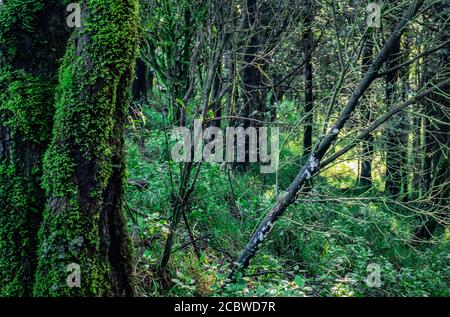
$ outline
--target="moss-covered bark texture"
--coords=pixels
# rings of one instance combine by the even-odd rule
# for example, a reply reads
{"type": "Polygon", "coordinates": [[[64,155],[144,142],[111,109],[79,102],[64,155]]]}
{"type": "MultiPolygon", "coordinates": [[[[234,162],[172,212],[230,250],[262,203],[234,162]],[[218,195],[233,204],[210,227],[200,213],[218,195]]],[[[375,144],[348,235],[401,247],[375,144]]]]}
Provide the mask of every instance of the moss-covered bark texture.
{"type": "Polygon", "coordinates": [[[37,233],[45,204],[44,192],[41,187],[42,169],[42,158],[51,138],[54,92],[57,81],[58,62],[64,54],[67,41],[64,16],[65,10],[60,1],[52,0],[4,0],[0,7],[0,296],[22,296],[31,294],[36,261],[37,233]]]}
{"type": "Polygon", "coordinates": [[[44,184],[48,199],[42,226],[39,235],[38,265],[34,290],[35,296],[129,296],[134,294],[131,279],[131,252],[122,209],[125,172],[123,147],[124,141],[123,136],[129,90],[138,39],[138,0],[88,0],[82,2],[82,28],[71,38],[61,70],[57,95],[55,121],[52,143],[45,157],[44,168],[44,184]],[[67,283],[67,268],[72,262],[81,266],[81,287],[69,287],[67,283]]]}

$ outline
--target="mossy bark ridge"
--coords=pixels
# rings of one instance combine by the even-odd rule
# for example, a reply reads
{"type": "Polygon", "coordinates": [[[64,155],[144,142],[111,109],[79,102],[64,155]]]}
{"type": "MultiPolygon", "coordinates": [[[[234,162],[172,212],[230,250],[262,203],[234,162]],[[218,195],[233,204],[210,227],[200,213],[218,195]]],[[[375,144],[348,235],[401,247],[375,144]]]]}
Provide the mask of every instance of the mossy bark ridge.
{"type": "Polygon", "coordinates": [[[65,24],[64,7],[61,1],[53,0],[4,0],[0,7],[0,296],[26,296],[31,294],[34,273],[36,265],[37,233],[45,204],[44,192],[41,186],[42,174],[42,159],[50,141],[54,107],[53,102],[60,57],[64,55],[68,34],[65,24]]]}
{"type": "Polygon", "coordinates": [[[82,2],[82,28],[71,38],[60,73],[60,81],[57,94],[55,122],[52,142],[44,163],[44,185],[48,199],[40,234],[40,244],[34,296],[133,296],[131,253],[122,207],[125,170],[123,147],[124,142],[123,133],[127,110],[128,95],[138,41],[138,0],[91,0],[82,2]],[[72,262],[81,266],[81,287],[68,287],[66,280],[68,275],[67,268],[72,262]]]}

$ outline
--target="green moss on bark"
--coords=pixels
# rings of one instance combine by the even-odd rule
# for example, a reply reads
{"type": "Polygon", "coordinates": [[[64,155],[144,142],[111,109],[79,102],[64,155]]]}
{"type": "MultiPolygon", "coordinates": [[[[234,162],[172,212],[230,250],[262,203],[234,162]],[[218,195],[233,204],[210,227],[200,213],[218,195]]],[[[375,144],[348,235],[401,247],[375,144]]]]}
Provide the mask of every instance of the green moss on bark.
{"type": "Polygon", "coordinates": [[[122,211],[123,184],[125,171],[123,155],[123,127],[127,105],[128,94],[138,38],[138,9],[137,0],[91,0],[82,2],[83,27],[71,40],[60,73],[60,82],[57,94],[55,121],[53,140],[44,162],[45,173],[44,182],[48,200],[40,233],[40,244],[34,294],[38,296],[81,296],[132,295],[131,270],[131,254],[122,211]],[[81,288],[69,288],[66,282],[68,276],[67,267],[71,262],[81,266],[81,288]]]}
{"type": "Polygon", "coordinates": [[[54,90],[59,59],[63,53],[66,40],[66,32],[59,22],[50,29],[50,23],[54,23],[57,16],[61,15],[63,8],[58,1],[5,0],[0,7],[0,296],[22,296],[31,294],[33,279],[36,263],[37,233],[45,204],[44,193],[40,185],[42,174],[42,158],[51,136],[54,90]]]}

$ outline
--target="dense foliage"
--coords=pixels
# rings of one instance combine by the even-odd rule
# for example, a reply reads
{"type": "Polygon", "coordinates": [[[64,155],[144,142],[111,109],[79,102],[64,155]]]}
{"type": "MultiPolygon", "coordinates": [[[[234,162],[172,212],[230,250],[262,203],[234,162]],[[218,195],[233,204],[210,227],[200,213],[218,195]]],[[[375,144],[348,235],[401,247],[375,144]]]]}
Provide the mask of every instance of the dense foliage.
{"type": "Polygon", "coordinates": [[[4,0],[0,2],[0,296],[450,296],[450,75],[450,6],[447,0],[376,1],[352,0],[83,0],[73,4],[66,0],[4,0]],[[225,136],[224,147],[244,146],[240,161],[234,148],[230,156],[219,158],[219,147],[210,144],[225,136]],[[181,149],[195,160],[180,159],[174,149],[181,149]],[[196,141],[212,152],[198,154],[196,141]],[[182,143],[177,137],[177,131],[187,132],[182,143]],[[196,128],[206,131],[199,142],[196,128]],[[268,149],[271,155],[269,161],[261,159],[268,149]],[[273,137],[267,146],[264,131],[273,137]]]}

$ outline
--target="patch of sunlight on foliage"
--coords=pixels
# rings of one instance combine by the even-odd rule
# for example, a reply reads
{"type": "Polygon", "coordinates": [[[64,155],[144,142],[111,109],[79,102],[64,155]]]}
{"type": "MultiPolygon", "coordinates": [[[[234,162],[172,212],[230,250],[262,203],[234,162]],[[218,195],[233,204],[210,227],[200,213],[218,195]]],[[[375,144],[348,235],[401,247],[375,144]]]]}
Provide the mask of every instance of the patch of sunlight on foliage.
{"type": "Polygon", "coordinates": [[[342,297],[353,297],[354,295],[354,291],[352,291],[350,286],[347,285],[342,283],[338,283],[331,288],[331,291],[333,296],[342,297]]]}
{"type": "Polygon", "coordinates": [[[450,243],[450,228],[446,228],[443,236],[443,241],[446,243],[450,243]]]}
{"type": "Polygon", "coordinates": [[[384,189],[385,183],[384,181],[386,173],[386,165],[383,158],[379,153],[375,153],[373,157],[372,164],[372,178],[373,184],[378,190],[383,191],[384,189]]]}
{"type": "Polygon", "coordinates": [[[321,175],[327,179],[329,185],[333,186],[337,188],[348,188],[354,185],[356,181],[358,173],[358,160],[353,160],[351,161],[344,161],[330,167],[323,171],[321,175]]]}
{"type": "Polygon", "coordinates": [[[301,140],[297,139],[294,139],[290,138],[289,141],[286,142],[285,147],[286,148],[292,153],[300,153],[302,152],[300,144],[301,144],[301,140]]]}
{"type": "Polygon", "coordinates": [[[264,198],[270,200],[274,198],[275,198],[275,189],[273,188],[271,188],[267,190],[264,193],[264,198]]]}
{"type": "Polygon", "coordinates": [[[390,227],[392,231],[396,231],[398,228],[398,222],[396,218],[392,218],[391,221],[391,225],[390,227]]]}

